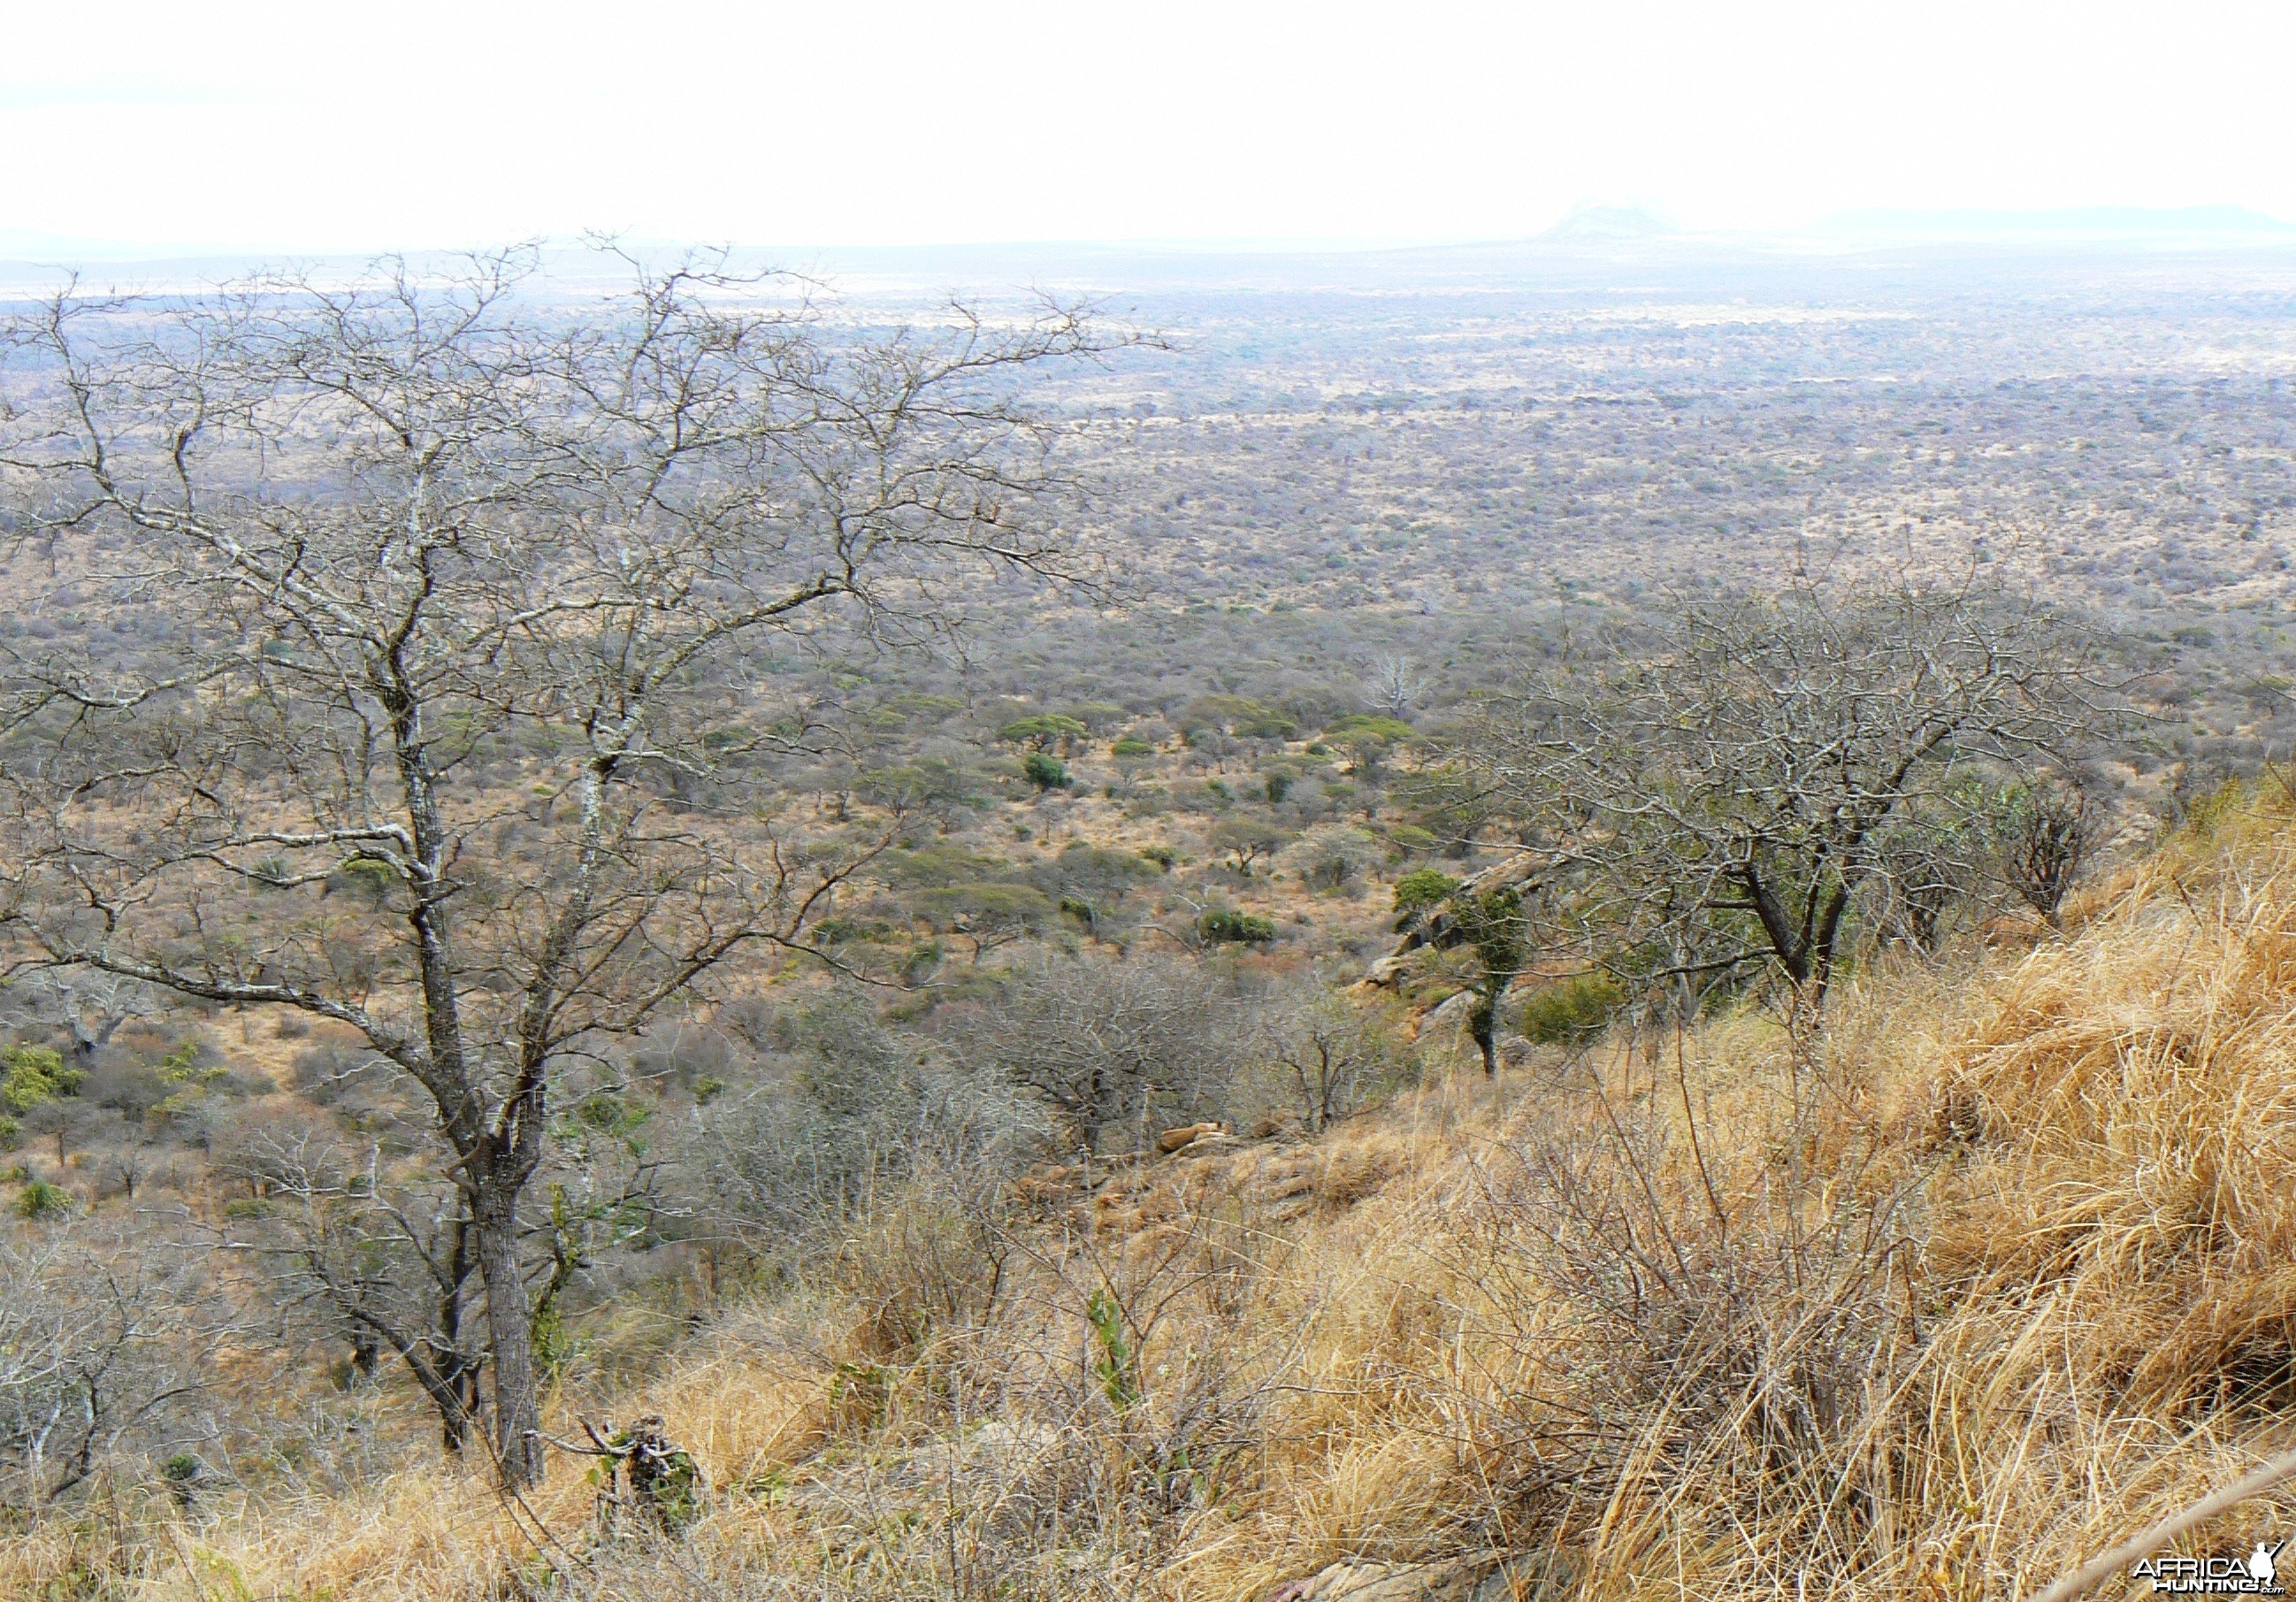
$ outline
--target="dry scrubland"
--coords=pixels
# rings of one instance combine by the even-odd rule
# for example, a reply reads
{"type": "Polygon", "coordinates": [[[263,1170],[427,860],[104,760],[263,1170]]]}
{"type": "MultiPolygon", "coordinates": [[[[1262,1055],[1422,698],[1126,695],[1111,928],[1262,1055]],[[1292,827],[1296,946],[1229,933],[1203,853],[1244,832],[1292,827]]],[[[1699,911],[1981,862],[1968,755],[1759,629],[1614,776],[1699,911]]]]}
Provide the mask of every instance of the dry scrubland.
{"type": "MultiPolygon", "coordinates": [[[[611,1415],[659,1412],[709,1475],[705,1508],[681,1539],[599,1532],[584,1458],[555,1453],[547,1483],[520,1505],[424,1466],[334,1500],[220,1502],[178,1519],[156,1494],[119,1485],[0,1549],[0,1596],[62,1598],[1257,1598],[1311,1575],[1316,1600],[1365,1592],[1392,1565],[1449,1562],[1376,1595],[1996,1597],[2020,1593],[2282,1449],[2296,1343],[2296,817],[2278,793],[2226,804],[2077,899],[2062,937],[2024,933],[1929,969],[1870,971],[1840,995],[1824,1039],[1800,1041],[1766,1014],[1717,1017],[1684,1037],[1546,1057],[1488,1088],[1466,1070],[1309,1143],[1212,1141],[1086,1178],[1046,1170],[1002,1209],[967,1205],[929,1184],[880,1202],[816,1294],[756,1300],[687,1338],[611,1415]],[[1521,1555],[1504,1571],[1453,1560],[1500,1549],[1521,1555]]],[[[2296,1499],[2271,1497],[2203,1528],[2193,1550],[2235,1552],[2287,1533],[2296,1499]]],[[[563,1398],[550,1427],[579,1436],[563,1398]]]]}

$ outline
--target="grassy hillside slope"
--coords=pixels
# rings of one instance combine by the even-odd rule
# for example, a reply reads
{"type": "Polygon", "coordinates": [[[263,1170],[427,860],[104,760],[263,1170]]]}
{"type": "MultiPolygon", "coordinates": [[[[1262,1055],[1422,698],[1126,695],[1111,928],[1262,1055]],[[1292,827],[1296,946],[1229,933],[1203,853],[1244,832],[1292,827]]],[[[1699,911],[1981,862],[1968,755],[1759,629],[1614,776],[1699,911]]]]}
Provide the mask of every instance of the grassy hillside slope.
{"type": "MultiPolygon", "coordinates": [[[[2296,1355],[2296,840],[2285,797],[2269,796],[2202,821],[2078,900],[2059,935],[2013,931],[1948,968],[1871,971],[1843,990],[1822,1039],[1749,1013],[1535,1065],[1488,1088],[1467,1072],[1308,1143],[1208,1141],[1103,1174],[1050,1170],[995,1198],[936,1182],[883,1201],[816,1275],[693,1335],[620,1402],[615,1421],[657,1413],[709,1478],[699,1517],[668,1539],[627,1511],[603,1535],[586,1458],[563,1452],[540,1493],[506,1507],[478,1479],[416,1471],[327,1500],[200,1507],[188,1517],[127,1486],[0,1550],[0,1595],[163,1598],[1260,1598],[1429,1595],[1991,1598],[2021,1593],[2288,1444],[2296,1355]],[[1481,1560],[1396,1578],[1396,1566],[1500,1551],[1521,1555],[1501,1572],[1481,1560]]],[[[2241,1553],[2296,1524],[2296,1499],[2272,1497],[2201,1530],[2193,1550],[2241,1553]]],[[[582,1441],[567,1403],[551,1427],[582,1441]]]]}

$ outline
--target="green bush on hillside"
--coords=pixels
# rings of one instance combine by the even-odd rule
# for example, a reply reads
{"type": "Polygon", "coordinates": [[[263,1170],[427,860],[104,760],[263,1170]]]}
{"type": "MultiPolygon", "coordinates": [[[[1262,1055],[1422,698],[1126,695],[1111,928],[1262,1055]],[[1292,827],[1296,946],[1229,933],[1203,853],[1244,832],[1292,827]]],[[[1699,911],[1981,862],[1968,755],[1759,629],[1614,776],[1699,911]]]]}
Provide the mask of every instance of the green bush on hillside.
{"type": "Polygon", "coordinates": [[[1198,930],[1202,938],[1215,943],[1265,943],[1275,939],[1275,928],[1273,921],[1266,917],[1230,909],[1216,908],[1203,913],[1198,922],[1198,930]]]}
{"type": "Polygon", "coordinates": [[[1039,752],[1053,743],[1080,739],[1088,733],[1086,724],[1074,718],[1057,714],[1039,714],[1016,720],[1003,727],[996,732],[998,739],[1007,743],[1026,744],[1039,752]]]}
{"type": "Polygon", "coordinates": [[[1336,721],[1324,731],[1323,741],[1352,744],[1391,745],[1409,741],[1416,732],[1410,724],[1392,717],[1367,714],[1350,714],[1336,721]]]}
{"type": "Polygon", "coordinates": [[[29,1046],[12,1046],[0,1049],[0,1108],[10,1113],[21,1114],[46,1102],[77,1094],[85,1076],[78,1071],[65,1068],[61,1054],[53,1048],[29,1046]]]}
{"type": "Polygon", "coordinates": [[[1578,1044],[1600,1035],[1624,998],[1617,984],[1607,974],[1595,974],[1576,976],[1538,988],[1522,1001],[1519,1028],[1525,1038],[1543,1045],[1578,1044]]]}
{"type": "Polygon", "coordinates": [[[1189,704],[1179,716],[1177,723],[1193,745],[1196,736],[1210,730],[1244,739],[1289,740],[1298,733],[1297,721],[1276,709],[1246,697],[1225,694],[1206,695],[1189,704]]]}
{"type": "Polygon", "coordinates": [[[48,1181],[35,1179],[25,1186],[12,1203],[12,1210],[18,1217],[28,1220],[38,1220],[61,1216],[70,1212],[71,1199],[68,1193],[48,1181]]]}
{"type": "Polygon", "coordinates": [[[1412,921],[1449,899],[1460,887],[1460,880],[1436,868],[1427,867],[1406,874],[1398,881],[1395,888],[1394,908],[1401,920],[1412,921]]]}

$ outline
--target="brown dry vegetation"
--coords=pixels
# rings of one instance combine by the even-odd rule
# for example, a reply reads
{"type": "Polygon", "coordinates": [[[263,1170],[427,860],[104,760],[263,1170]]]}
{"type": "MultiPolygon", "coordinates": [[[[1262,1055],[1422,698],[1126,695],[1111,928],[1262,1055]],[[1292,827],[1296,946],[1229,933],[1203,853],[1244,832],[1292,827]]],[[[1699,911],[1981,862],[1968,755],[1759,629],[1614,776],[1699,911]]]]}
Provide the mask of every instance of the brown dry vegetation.
{"type": "MultiPolygon", "coordinates": [[[[125,1484],[0,1547],[0,1596],[336,1598],[933,1597],[1248,1598],[1346,1557],[1407,1561],[1498,1548],[1552,1553],[1535,1588],[1551,1597],[1991,1597],[2019,1594],[2283,1448],[2296,1368],[2296,830],[2282,797],[2200,823],[2067,906],[2063,930],[1932,969],[1871,970],[1844,986],[1824,1039],[1798,1039],[1762,1014],[1716,1016],[1684,1036],[1540,1060],[1487,1088],[1469,1071],[1308,1143],[1210,1141],[1095,1175],[1047,1174],[998,1207],[928,1183],[877,1208],[814,1293],[755,1302],[690,1338],[618,1401],[616,1417],[658,1411],[709,1475],[706,1512],[682,1540],[600,1533],[585,1458],[561,1452],[544,1487],[510,1506],[478,1479],[408,1469],[326,1498],[222,1501],[182,1519],[125,1484]]],[[[2286,1530],[2296,1499],[2255,1501],[2191,1538],[2199,1551],[2240,1550],[2286,1530]]],[[[563,1401],[553,1430],[580,1436],[563,1401]]]]}

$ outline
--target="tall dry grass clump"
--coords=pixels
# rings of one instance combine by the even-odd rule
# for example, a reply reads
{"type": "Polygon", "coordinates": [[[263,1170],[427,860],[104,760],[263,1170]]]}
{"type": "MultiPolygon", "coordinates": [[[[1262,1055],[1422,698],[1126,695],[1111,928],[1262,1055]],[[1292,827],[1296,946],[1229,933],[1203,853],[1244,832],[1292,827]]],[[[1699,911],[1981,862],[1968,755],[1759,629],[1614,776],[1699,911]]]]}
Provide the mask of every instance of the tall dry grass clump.
{"type": "MultiPolygon", "coordinates": [[[[1822,1042],[1784,1042],[1751,1096],[1694,1119],[1695,1090],[1666,1119],[1619,1128],[1599,1193],[1574,1177],[1515,1231],[1564,1306],[1614,1355],[1584,1358],[1559,1404],[1611,1421],[1584,1594],[1997,1596],[2027,1590],[2284,1449],[2295,1369],[2296,1111],[2296,856],[2285,817],[2259,809],[2169,846],[2068,909],[2068,934],[2003,957],[1958,995],[1932,979],[1869,987],[1822,1042]],[[1636,1406],[1587,1406],[1627,1384],[1636,1406]]],[[[2241,1552],[2289,1532],[2285,1498],[2252,1503],[2189,1538],[2194,1551],[2241,1552]]],[[[1555,1168],[1549,1136],[1529,1145],[1534,1174],[1555,1168]]],[[[1689,1083],[1729,1084],[1721,1064],[1702,1075],[1693,1056],[1689,1083]]]]}
{"type": "MultiPolygon", "coordinates": [[[[586,1461],[567,1453],[524,1503],[419,1467],[349,1491],[50,1522],[0,1553],[0,1594],[184,1598],[1260,1598],[1292,1578],[1504,1552],[1530,1555],[1503,1573],[1518,1595],[1990,1598],[2021,1594],[2287,1445],[2296,1360],[2296,846],[2286,816],[2259,806],[2187,836],[2067,905],[2059,932],[1936,969],[1872,970],[1845,987],[1822,1034],[1751,1010],[1540,1063],[1492,1088],[1467,1072],[1308,1141],[1205,1141],[1174,1156],[1046,1171],[995,1195],[926,1177],[866,1210],[784,1289],[723,1318],[635,1386],[560,1401],[555,1419],[659,1413],[709,1478],[701,1517],[675,1538],[600,1523],[586,1461]]],[[[2296,1505],[2276,1494],[2187,1537],[2196,1551],[2240,1551],[2296,1529],[2296,1505]]],[[[1505,1595],[1481,1559],[1426,1573],[1438,1597],[1505,1595]]]]}

